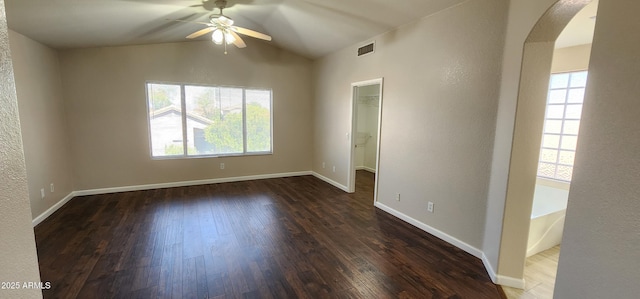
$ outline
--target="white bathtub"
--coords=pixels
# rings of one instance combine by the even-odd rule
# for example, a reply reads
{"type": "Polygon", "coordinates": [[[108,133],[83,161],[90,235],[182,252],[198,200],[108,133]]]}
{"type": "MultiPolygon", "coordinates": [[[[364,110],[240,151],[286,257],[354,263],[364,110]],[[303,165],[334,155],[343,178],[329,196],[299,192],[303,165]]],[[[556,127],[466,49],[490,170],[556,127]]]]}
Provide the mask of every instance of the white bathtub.
{"type": "Polygon", "coordinates": [[[531,218],[527,250],[527,257],[531,256],[560,244],[564,227],[564,223],[568,197],[568,184],[538,180],[535,189],[531,218]]]}

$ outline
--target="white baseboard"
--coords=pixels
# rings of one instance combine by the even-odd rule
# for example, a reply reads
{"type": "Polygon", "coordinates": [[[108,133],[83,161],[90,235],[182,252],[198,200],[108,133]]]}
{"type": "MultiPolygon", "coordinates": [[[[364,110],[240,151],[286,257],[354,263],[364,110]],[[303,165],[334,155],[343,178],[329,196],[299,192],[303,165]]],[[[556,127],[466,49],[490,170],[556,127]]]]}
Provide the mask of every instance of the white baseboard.
{"type": "Polygon", "coordinates": [[[77,191],[76,192],[75,196],[81,196],[101,194],[146,190],[179,187],[200,185],[246,181],[264,179],[298,176],[311,175],[312,171],[302,171],[300,172],[294,172],[246,176],[210,179],[203,180],[185,181],[165,183],[138,185],[118,187],[93,189],[77,191]]]}
{"type": "Polygon", "coordinates": [[[374,202],[376,207],[412,225],[437,237],[449,243],[482,260],[486,270],[493,282],[500,285],[522,289],[524,289],[525,283],[524,279],[520,279],[496,274],[487,257],[482,251],[464,242],[441,231],[412,218],[407,215],[385,205],[379,202],[374,202]]]}
{"type": "Polygon", "coordinates": [[[36,217],[32,220],[32,226],[34,227],[41,223],[43,221],[50,216],[60,208],[66,204],[71,199],[76,196],[75,192],[72,192],[66,196],[59,201],[44,212],[36,217]]]}
{"type": "Polygon", "coordinates": [[[376,172],[377,171],[373,168],[372,168],[365,166],[358,166],[357,165],[356,170],[364,170],[375,174],[376,172]]]}
{"type": "Polygon", "coordinates": [[[312,171],[302,171],[300,172],[294,172],[270,174],[235,177],[213,179],[165,183],[141,185],[118,187],[94,189],[74,191],[44,212],[32,220],[32,224],[34,227],[43,221],[64,205],[74,197],[81,196],[103,194],[121,192],[145,190],[189,186],[210,184],[230,182],[236,182],[254,180],[286,177],[312,175],[312,171]]]}
{"type": "Polygon", "coordinates": [[[494,283],[497,283],[497,275],[486,255],[483,252],[482,257],[482,261],[485,268],[491,279],[494,283]]]}
{"type": "Polygon", "coordinates": [[[348,190],[348,187],[330,179],[318,173],[314,172],[312,172],[312,175],[317,178],[326,182],[346,192],[350,192],[348,190]]]}
{"type": "Polygon", "coordinates": [[[501,275],[497,275],[495,283],[504,286],[516,288],[520,289],[524,289],[525,287],[525,281],[523,278],[521,279],[505,276],[501,275]]]}
{"type": "Polygon", "coordinates": [[[496,273],[488,259],[486,255],[483,252],[482,257],[482,261],[488,274],[493,282],[500,285],[510,287],[521,289],[525,289],[525,280],[496,274],[496,273]]]}
{"type": "Polygon", "coordinates": [[[419,221],[405,214],[394,209],[379,202],[375,202],[374,205],[378,208],[416,227],[453,245],[478,258],[481,258],[482,254],[482,251],[460,240],[441,231],[419,221]]]}

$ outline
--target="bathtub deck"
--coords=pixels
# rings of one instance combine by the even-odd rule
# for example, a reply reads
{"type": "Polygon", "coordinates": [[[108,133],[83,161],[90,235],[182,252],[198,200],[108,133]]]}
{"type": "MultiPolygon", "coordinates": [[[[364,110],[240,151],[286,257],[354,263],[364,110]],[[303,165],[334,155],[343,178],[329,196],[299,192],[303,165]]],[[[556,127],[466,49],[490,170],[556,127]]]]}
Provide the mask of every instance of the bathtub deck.
{"type": "Polygon", "coordinates": [[[568,199],[568,195],[569,191],[567,190],[536,184],[535,189],[532,210],[531,218],[534,219],[563,210],[566,210],[568,199]]]}

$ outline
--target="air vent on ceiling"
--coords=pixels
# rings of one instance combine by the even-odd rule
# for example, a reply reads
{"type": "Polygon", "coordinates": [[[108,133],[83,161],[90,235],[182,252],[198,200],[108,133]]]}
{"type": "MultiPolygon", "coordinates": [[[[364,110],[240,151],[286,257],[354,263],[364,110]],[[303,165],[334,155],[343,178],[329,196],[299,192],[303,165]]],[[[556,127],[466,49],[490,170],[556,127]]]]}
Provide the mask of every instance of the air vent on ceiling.
{"type": "Polygon", "coordinates": [[[360,56],[361,56],[373,53],[374,51],[375,42],[373,42],[371,43],[358,48],[358,52],[357,55],[360,56]]]}

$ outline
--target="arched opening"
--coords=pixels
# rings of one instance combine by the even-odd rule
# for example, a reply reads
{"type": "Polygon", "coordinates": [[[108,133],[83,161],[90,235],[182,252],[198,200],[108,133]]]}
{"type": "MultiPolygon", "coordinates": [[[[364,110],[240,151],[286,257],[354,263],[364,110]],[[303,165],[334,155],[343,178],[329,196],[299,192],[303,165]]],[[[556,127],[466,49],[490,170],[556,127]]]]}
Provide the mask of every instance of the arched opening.
{"type": "Polygon", "coordinates": [[[528,240],[540,152],[540,145],[542,140],[548,89],[555,42],[562,31],[567,25],[591,0],[559,0],[550,7],[542,16],[530,32],[524,45],[515,117],[515,122],[508,174],[508,178],[498,266],[498,273],[506,277],[514,278],[509,285],[522,288],[526,287],[524,279],[516,280],[523,277],[528,246],[528,240]]]}

